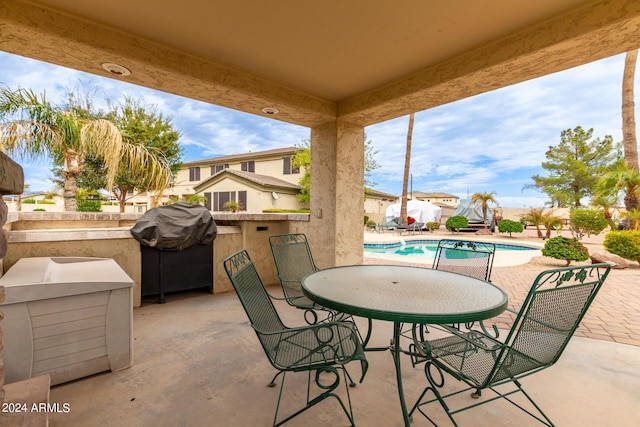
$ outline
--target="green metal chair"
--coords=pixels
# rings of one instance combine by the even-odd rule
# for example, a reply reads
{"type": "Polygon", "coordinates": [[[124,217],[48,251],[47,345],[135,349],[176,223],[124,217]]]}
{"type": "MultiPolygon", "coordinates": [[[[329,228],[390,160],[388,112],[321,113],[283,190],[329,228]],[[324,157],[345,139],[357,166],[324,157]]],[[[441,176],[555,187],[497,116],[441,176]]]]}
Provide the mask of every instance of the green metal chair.
{"type": "Polygon", "coordinates": [[[268,237],[277,270],[277,274],[281,284],[285,301],[293,307],[304,310],[305,321],[309,324],[316,324],[318,320],[317,310],[326,311],[328,320],[335,320],[337,313],[315,303],[306,297],[302,292],[301,283],[303,277],[312,272],[318,271],[313,259],[306,236],[302,234],[281,234],[268,237]]]}
{"type": "Polygon", "coordinates": [[[478,242],[458,240],[448,240],[444,239],[439,241],[434,260],[433,269],[452,272],[461,274],[490,282],[490,279],[495,251],[495,244],[491,243],[478,242]]]}
{"type": "MultiPolygon", "coordinates": [[[[302,291],[301,281],[306,275],[319,270],[315,265],[306,235],[301,233],[283,234],[270,236],[269,241],[276,267],[278,277],[282,287],[285,301],[290,305],[304,311],[304,319],[310,325],[318,323],[319,319],[317,311],[323,311],[328,314],[319,321],[349,321],[355,324],[353,316],[324,307],[314,302],[305,296],[302,291]]],[[[372,328],[372,322],[369,318],[367,334],[363,341],[365,349],[371,336],[372,328]]],[[[279,298],[272,296],[275,300],[279,298]]]]}
{"type": "MultiPolygon", "coordinates": [[[[492,270],[494,256],[496,248],[495,244],[491,243],[457,240],[444,239],[439,241],[434,258],[433,269],[461,274],[489,282],[492,270]]],[[[429,327],[426,325],[414,325],[410,331],[403,331],[402,335],[411,339],[411,335],[415,333],[417,328],[421,336],[421,340],[424,341],[424,332],[429,333],[429,327]]],[[[466,329],[471,329],[475,323],[470,322],[465,324],[466,329]]],[[[449,325],[460,330],[461,324],[449,325]]],[[[439,326],[435,326],[436,329],[443,329],[439,326]]]]}
{"type": "Polygon", "coordinates": [[[325,322],[307,326],[290,328],[283,324],[247,252],[243,249],[224,260],[224,267],[249,318],[251,324],[271,364],[278,371],[268,386],[273,386],[276,378],[282,373],[281,385],[273,422],[273,426],[281,425],[327,398],[336,397],[353,427],[354,421],[344,365],[354,360],[360,360],[362,369],[361,383],[366,373],[368,366],[360,339],[354,324],[350,322],[325,322]],[[279,421],[278,416],[286,372],[308,372],[308,382],[305,407],[279,421]],[[340,397],[334,392],[340,383],[340,372],[344,378],[349,410],[340,397]],[[312,373],[316,386],[312,397],[312,373]],[[327,383],[326,374],[333,375],[333,379],[327,383]]]}
{"type": "Polygon", "coordinates": [[[425,405],[438,401],[454,425],[458,426],[453,416],[458,413],[501,398],[505,399],[545,425],[554,426],[552,422],[524,390],[519,380],[549,367],[557,362],[610,271],[609,264],[595,264],[575,267],[568,267],[545,271],[537,276],[504,342],[499,341],[484,330],[472,330],[464,333],[452,329],[452,336],[421,342],[417,337],[409,352],[414,363],[425,362],[425,373],[429,384],[422,393],[410,413],[419,412],[436,425],[423,409],[425,405]],[[469,390],[474,390],[471,397],[480,398],[484,389],[492,390],[496,394],[475,404],[452,409],[447,402],[449,398],[469,390]],[[465,389],[442,395],[445,380],[443,371],[469,386],[465,389]],[[529,410],[509,397],[515,393],[522,393],[534,407],[529,410]],[[435,397],[428,400],[427,392],[432,392],[435,397]],[[511,384],[508,390],[496,389],[511,384]]]}

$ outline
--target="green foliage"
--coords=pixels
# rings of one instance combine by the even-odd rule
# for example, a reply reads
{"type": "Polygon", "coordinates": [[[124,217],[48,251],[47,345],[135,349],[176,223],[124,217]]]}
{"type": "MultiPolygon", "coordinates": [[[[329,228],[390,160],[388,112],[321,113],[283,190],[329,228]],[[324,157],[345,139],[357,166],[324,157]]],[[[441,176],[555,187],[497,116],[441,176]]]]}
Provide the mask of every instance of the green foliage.
{"type": "Polygon", "coordinates": [[[425,225],[425,226],[428,231],[432,231],[440,229],[440,228],[441,225],[439,221],[435,221],[431,222],[427,222],[425,225]]]}
{"type": "Polygon", "coordinates": [[[84,200],[84,201],[77,203],[77,208],[76,208],[78,212],[102,212],[101,206],[101,201],[99,200],[84,200]]]}
{"type": "Polygon", "coordinates": [[[500,233],[508,232],[510,237],[512,236],[512,232],[520,233],[524,231],[523,223],[507,219],[504,219],[498,222],[498,229],[500,233]]]}
{"type": "Polygon", "coordinates": [[[603,213],[601,210],[583,208],[581,209],[575,209],[570,211],[570,224],[572,233],[579,241],[584,235],[591,236],[600,234],[608,225],[603,213]]]}
{"type": "Polygon", "coordinates": [[[366,226],[369,221],[369,216],[365,215],[364,218],[364,223],[366,226]]]}
{"type": "Polygon", "coordinates": [[[367,220],[365,224],[368,228],[373,229],[375,229],[377,225],[377,223],[373,220],[367,220]]]}
{"type": "Polygon", "coordinates": [[[196,194],[191,196],[187,199],[187,203],[192,204],[199,204],[205,206],[208,201],[208,200],[205,196],[196,194]]]}
{"type": "Polygon", "coordinates": [[[102,212],[101,206],[102,208],[100,197],[100,195],[95,191],[90,192],[85,189],[78,189],[76,192],[76,211],[83,212],[102,212]]]}
{"type": "Polygon", "coordinates": [[[626,230],[624,231],[613,231],[606,234],[604,242],[603,243],[606,250],[628,260],[640,262],[640,231],[630,230],[626,230]]]}
{"type": "Polygon", "coordinates": [[[243,209],[242,205],[240,202],[236,201],[228,201],[223,204],[223,208],[224,208],[234,213],[238,211],[243,209]]]}
{"type": "Polygon", "coordinates": [[[622,194],[626,210],[640,209],[640,173],[637,169],[627,166],[624,159],[620,159],[617,163],[610,167],[598,182],[597,188],[599,197],[611,198],[613,201],[617,202],[618,197],[622,194]]]}
{"type": "Polygon", "coordinates": [[[36,204],[36,200],[33,198],[25,198],[27,199],[22,199],[22,203],[25,204],[36,204]]]}
{"type": "Polygon", "coordinates": [[[575,238],[570,238],[562,236],[558,236],[547,240],[541,254],[545,256],[568,261],[566,265],[569,265],[571,261],[586,261],[589,257],[588,249],[575,238]]]}
{"type": "Polygon", "coordinates": [[[36,208],[32,210],[34,211],[32,212],[43,212],[47,211],[43,208],[36,208]]]}
{"type": "Polygon", "coordinates": [[[493,203],[497,205],[497,202],[495,198],[496,192],[484,193],[474,193],[471,197],[472,203],[480,202],[483,215],[483,224],[485,225],[485,229],[488,226],[487,221],[488,204],[493,203]]]}
{"type": "Polygon", "coordinates": [[[453,216],[448,218],[445,224],[445,227],[450,231],[457,231],[462,228],[466,228],[468,225],[468,220],[466,217],[462,216],[453,216]]]}
{"type": "Polygon", "coordinates": [[[521,220],[527,223],[530,223],[535,226],[537,233],[537,237],[542,238],[543,237],[542,232],[540,226],[544,221],[545,214],[544,213],[544,208],[530,208],[530,211],[526,214],[522,216],[521,220]]]}
{"type": "Polygon", "coordinates": [[[543,219],[543,223],[546,229],[545,239],[550,239],[551,232],[552,230],[561,231],[563,227],[563,220],[560,218],[551,214],[545,214],[543,219]]]}
{"type": "Polygon", "coordinates": [[[591,196],[595,193],[599,178],[618,157],[618,144],[614,144],[612,137],[607,134],[601,141],[600,137],[592,140],[593,128],[586,131],[579,126],[572,130],[567,129],[561,132],[561,142],[556,146],[550,146],[546,154],[547,161],[542,163],[542,168],[549,172],[547,177],[537,175],[533,176],[534,184],[526,186],[525,188],[535,188],[549,195],[554,206],[565,207],[570,206],[581,207],[581,199],[591,196]]]}

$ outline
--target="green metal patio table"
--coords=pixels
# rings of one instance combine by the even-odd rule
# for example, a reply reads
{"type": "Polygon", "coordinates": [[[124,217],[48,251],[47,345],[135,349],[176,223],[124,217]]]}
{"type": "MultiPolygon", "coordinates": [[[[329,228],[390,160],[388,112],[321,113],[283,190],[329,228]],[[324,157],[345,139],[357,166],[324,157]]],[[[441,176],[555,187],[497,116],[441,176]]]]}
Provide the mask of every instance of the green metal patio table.
{"type": "Polygon", "coordinates": [[[500,314],[507,308],[508,296],[503,290],[488,282],[455,273],[418,267],[391,265],[353,265],[330,268],[311,273],[302,280],[303,293],[310,299],[325,307],[362,317],[394,322],[393,345],[389,348],[392,353],[395,365],[398,390],[405,426],[409,427],[409,418],[404,397],[401,373],[400,358],[402,351],[399,344],[402,323],[435,324],[463,323],[487,319],[500,314]]]}

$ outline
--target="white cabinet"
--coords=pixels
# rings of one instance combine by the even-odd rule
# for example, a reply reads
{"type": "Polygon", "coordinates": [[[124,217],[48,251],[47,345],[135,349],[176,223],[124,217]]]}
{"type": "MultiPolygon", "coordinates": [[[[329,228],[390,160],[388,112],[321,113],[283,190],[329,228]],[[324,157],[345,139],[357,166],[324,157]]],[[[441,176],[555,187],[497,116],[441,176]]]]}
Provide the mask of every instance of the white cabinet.
{"type": "Polygon", "coordinates": [[[47,373],[51,374],[51,385],[57,384],[108,370],[116,371],[132,365],[132,293],[133,281],[112,259],[76,257],[22,258],[0,278],[0,285],[5,287],[6,298],[0,309],[4,314],[2,325],[4,336],[4,348],[3,353],[6,383],[11,383],[47,373]]]}

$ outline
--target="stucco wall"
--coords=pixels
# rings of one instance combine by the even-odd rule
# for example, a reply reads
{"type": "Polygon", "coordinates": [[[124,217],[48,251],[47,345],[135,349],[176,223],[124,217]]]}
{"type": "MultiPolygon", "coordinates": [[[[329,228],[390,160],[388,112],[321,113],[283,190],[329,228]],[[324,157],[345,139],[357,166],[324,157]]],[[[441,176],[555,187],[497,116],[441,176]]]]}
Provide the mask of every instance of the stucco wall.
{"type": "MultiPolygon", "coordinates": [[[[113,258],[134,281],[134,306],[141,306],[141,260],[139,244],[130,234],[129,227],[92,228],[90,222],[79,220],[75,227],[69,227],[70,220],[53,221],[48,219],[34,220],[32,214],[13,215],[8,224],[8,248],[3,271],[7,270],[22,257],[79,256],[113,258]],[[63,224],[68,227],[59,228],[63,224]]],[[[216,219],[218,226],[218,234],[214,242],[214,258],[213,263],[214,293],[228,292],[233,289],[223,267],[223,262],[226,257],[242,249],[248,250],[265,285],[270,286],[279,284],[274,263],[268,242],[268,237],[273,234],[304,233],[308,232],[308,215],[273,215],[225,214],[216,219]]]]}

